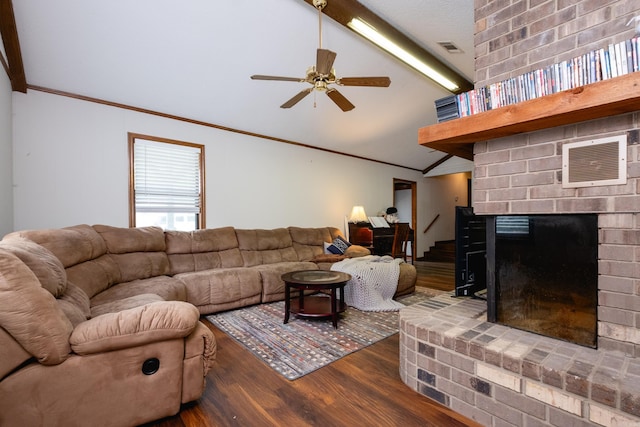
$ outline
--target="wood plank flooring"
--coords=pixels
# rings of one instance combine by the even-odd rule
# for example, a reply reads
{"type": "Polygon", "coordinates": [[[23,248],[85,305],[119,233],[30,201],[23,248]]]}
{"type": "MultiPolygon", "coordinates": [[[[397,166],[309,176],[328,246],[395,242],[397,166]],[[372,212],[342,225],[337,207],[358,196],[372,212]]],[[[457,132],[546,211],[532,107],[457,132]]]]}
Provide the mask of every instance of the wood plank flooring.
{"type": "MultiPolygon", "coordinates": [[[[206,389],[199,401],[184,406],[179,414],[147,425],[164,427],[203,426],[404,426],[478,426],[478,424],[408,388],[399,378],[398,333],[294,381],[289,381],[260,361],[241,345],[209,323],[204,322],[215,334],[218,344],[218,354],[215,366],[208,376],[206,389]]],[[[453,290],[453,267],[444,263],[416,262],[419,285],[444,290],[453,290]]]]}
{"type": "Polygon", "coordinates": [[[416,261],[414,264],[417,271],[417,286],[421,286],[444,291],[454,291],[454,286],[455,274],[454,263],[448,262],[432,262],[416,261]]]}

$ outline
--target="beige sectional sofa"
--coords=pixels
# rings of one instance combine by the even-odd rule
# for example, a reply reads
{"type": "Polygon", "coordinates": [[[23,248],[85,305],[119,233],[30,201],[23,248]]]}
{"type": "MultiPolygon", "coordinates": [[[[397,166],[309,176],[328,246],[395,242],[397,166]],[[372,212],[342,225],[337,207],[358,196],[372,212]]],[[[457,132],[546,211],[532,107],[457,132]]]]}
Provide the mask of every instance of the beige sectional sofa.
{"type": "MultiPolygon", "coordinates": [[[[341,257],[324,254],[324,246],[342,233],[336,228],[281,228],[270,230],[244,230],[227,227],[190,232],[164,231],[159,228],[121,228],[102,225],[80,225],[61,229],[18,231],[5,236],[0,243],[0,425],[135,425],[177,413],[181,404],[199,398],[204,389],[204,380],[215,358],[216,344],[211,331],[199,321],[201,315],[284,298],[284,286],[280,278],[284,272],[306,269],[328,268],[341,257]]],[[[414,292],[417,273],[412,265],[402,263],[397,295],[414,292]]],[[[353,246],[351,254],[361,254],[360,248],[353,246]]]]}

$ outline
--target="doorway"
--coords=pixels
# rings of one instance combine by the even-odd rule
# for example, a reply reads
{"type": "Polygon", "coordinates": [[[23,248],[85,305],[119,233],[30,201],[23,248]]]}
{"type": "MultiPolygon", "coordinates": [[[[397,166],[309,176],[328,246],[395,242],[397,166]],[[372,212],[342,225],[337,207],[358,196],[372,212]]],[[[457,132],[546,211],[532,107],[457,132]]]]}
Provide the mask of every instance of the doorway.
{"type": "Polygon", "coordinates": [[[413,254],[414,259],[416,259],[417,249],[417,233],[416,229],[417,225],[417,184],[415,181],[411,181],[395,178],[393,180],[393,206],[398,209],[398,217],[401,222],[408,222],[414,234],[413,242],[409,242],[407,250],[407,255],[413,254]]]}

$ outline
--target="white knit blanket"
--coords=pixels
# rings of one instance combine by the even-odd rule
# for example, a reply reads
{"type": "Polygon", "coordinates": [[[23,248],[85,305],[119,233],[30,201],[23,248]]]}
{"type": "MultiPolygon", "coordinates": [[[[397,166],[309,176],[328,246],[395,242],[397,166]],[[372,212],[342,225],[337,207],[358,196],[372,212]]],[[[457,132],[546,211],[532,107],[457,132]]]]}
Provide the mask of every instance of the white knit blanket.
{"type": "Polygon", "coordinates": [[[389,256],[380,256],[370,255],[368,256],[346,259],[332,265],[331,270],[344,272],[350,274],[352,278],[345,287],[345,301],[348,305],[363,311],[396,311],[405,306],[392,299],[396,291],[398,282],[401,259],[395,259],[389,256]]]}

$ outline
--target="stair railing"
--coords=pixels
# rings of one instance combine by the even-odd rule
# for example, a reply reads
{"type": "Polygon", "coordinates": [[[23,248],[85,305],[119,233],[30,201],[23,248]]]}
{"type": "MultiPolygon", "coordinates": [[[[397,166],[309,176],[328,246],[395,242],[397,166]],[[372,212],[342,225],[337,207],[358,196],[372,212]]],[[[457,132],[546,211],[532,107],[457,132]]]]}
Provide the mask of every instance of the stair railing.
{"type": "Polygon", "coordinates": [[[434,219],[430,222],[428,226],[424,229],[423,234],[426,234],[428,231],[434,224],[438,219],[440,216],[440,214],[437,214],[434,219]]]}

